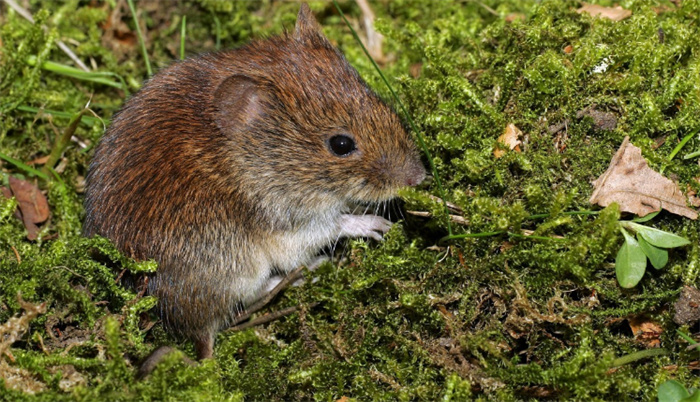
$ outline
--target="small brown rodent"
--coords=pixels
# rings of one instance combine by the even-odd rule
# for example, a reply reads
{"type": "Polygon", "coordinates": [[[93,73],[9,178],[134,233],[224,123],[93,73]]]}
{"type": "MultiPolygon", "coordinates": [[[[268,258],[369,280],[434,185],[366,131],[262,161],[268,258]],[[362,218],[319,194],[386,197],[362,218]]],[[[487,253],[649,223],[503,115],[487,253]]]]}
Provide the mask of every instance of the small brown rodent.
{"type": "Polygon", "coordinates": [[[119,111],[96,150],[87,175],[85,234],[107,236],[126,254],[136,259],[156,259],[160,268],[149,283],[149,292],[159,298],[159,312],[167,329],[194,340],[199,359],[212,356],[215,332],[227,327],[241,309],[261,297],[269,281],[311,261],[322,249],[342,237],[381,237],[391,224],[380,216],[351,214],[355,206],[383,202],[393,198],[400,187],[418,185],[426,175],[415,146],[395,113],[370,90],[357,73],[323,35],[307,4],[302,4],[294,33],[256,41],[237,49],[207,54],[177,62],[153,76],[119,111]]]}

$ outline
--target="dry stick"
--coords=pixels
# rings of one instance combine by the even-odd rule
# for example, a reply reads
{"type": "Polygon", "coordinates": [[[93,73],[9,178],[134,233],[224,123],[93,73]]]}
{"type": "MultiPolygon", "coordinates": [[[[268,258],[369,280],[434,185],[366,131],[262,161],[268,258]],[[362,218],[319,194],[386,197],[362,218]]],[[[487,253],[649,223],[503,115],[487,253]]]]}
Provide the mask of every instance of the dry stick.
{"type": "MultiPolygon", "coordinates": [[[[267,323],[273,321],[291,314],[299,310],[302,306],[292,306],[260,317],[242,324],[230,327],[226,331],[231,331],[232,332],[239,331],[267,323]]],[[[312,308],[321,303],[318,302],[314,302],[309,304],[307,308],[312,308]]]]}
{"type": "Polygon", "coordinates": [[[300,277],[305,266],[300,266],[300,267],[291,272],[290,274],[283,278],[281,282],[267,294],[265,296],[249,307],[240,315],[235,318],[232,326],[224,331],[230,331],[235,329],[237,324],[249,318],[254,313],[258,311],[268,304],[272,300],[283,290],[300,277]]]}
{"type": "Polygon", "coordinates": [[[355,0],[360,9],[361,9],[367,37],[367,47],[370,51],[373,58],[382,62],[386,62],[383,52],[382,46],[383,36],[374,29],[374,24],[375,16],[367,0],[355,0]]]}
{"type": "MultiPolygon", "coordinates": [[[[71,59],[75,62],[77,66],[86,72],[90,72],[90,70],[75,54],[63,41],[57,40],[56,42],[59,48],[71,59]]],[[[22,7],[13,0],[3,0],[19,14],[33,24],[35,23],[33,18],[30,12],[22,7]]],[[[42,26],[43,29],[48,29],[44,26],[42,26]]]]}

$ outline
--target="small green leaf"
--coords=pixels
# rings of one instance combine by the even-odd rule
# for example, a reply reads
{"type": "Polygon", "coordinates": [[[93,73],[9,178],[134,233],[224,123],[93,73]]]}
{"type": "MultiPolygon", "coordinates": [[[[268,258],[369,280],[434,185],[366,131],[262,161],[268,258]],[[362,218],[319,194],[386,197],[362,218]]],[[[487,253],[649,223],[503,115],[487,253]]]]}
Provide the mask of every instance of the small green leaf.
{"type": "Polygon", "coordinates": [[[647,258],[639,244],[632,236],[628,234],[626,230],[622,229],[623,234],[625,237],[625,242],[622,246],[617,255],[615,264],[616,268],[616,274],[619,284],[624,288],[631,288],[638,284],[645,272],[647,263],[647,258]]]}
{"type": "Polygon", "coordinates": [[[629,221],[625,221],[621,222],[621,225],[626,228],[634,231],[641,235],[647,242],[654,246],[664,248],[674,248],[690,244],[690,241],[680,236],[657,229],[642,225],[629,221]]]}
{"type": "Polygon", "coordinates": [[[682,402],[700,402],[700,390],[696,389],[692,390],[691,388],[692,392],[691,395],[688,397],[682,399],[682,402]]]}
{"type": "Polygon", "coordinates": [[[658,402],[678,402],[685,398],[687,398],[691,395],[689,393],[683,385],[677,381],[673,380],[668,380],[659,386],[658,391],[658,402]]]}
{"type": "Polygon", "coordinates": [[[638,217],[633,219],[633,222],[641,223],[649,221],[656,217],[661,211],[661,210],[654,212],[646,215],[642,217],[638,217]]]}
{"type": "Polygon", "coordinates": [[[664,249],[658,248],[648,243],[642,236],[638,235],[637,240],[640,246],[644,253],[648,258],[654,268],[659,269],[663,268],[667,264],[668,260],[668,251],[664,249]]]}

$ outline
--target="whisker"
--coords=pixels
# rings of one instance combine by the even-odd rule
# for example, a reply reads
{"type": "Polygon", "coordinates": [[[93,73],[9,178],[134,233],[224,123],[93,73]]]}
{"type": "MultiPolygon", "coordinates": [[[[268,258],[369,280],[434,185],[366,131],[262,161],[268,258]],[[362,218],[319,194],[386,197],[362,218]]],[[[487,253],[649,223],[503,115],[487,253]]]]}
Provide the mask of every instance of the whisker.
{"type": "Polygon", "coordinates": [[[401,205],[397,202],[394,204],[401,218],[401,220],[405,221],[406,219],[405,215],[403,213],[403,209],[401,205]]]}

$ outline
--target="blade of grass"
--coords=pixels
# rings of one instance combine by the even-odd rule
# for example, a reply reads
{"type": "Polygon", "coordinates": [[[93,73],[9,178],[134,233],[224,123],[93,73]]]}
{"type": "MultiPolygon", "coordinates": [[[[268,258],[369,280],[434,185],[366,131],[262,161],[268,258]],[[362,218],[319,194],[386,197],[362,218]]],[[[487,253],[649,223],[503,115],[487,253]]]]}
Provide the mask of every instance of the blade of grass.
{"type": "MultiPolygon", "coordinates": [[[[350,30],[353,36],[375,69],[378,73],[394,99],[398,105],[409,124],[417,139],[421,148],[427,157],[441,198],[446,212],[449,216],[449,211],[447,206],[447,202],[441,180],[431,154],[421,134],[407,110],[381,70],[374,60],[345,16],[336,0],[332,0],[340,15],[350,30]]],[[[447,223],[448,232],[450,239],[453,234],[452,227],[448,218],[447,223]]]]}
{"type": "MultiPolygon", "coordinates": [[[[124,91],[128,92],[126,84],[122,77],[115,73],[111,72],[86,72],[76,68],[51,61],[46,61],[41,65],[41,69],[63,75],[82,80],[101,84],[124,90],[124,91]],[[106,77],[115,77],[120,81],[118,82],[109,79],[106,77]]],[[[31,66],[35,66],[37,62],[36,56],[31,56],[27,58],[27,63],[31,66]]]]}
{"type": "Polygon", "coordinates": [[[700,156],[700,151],[696,151],[688,154],[684,156],[684,159],[689,159],[694,158],[700,156]]]}
{"type": "Polygon", "coordinates": [[[692,345],[698,344],[698,342],[696,341],[688,335],[680,330],[676,329],[676,333],[681,337],[692,345]]]}
{"type": "Polygon", "coordinates": [[[22,170],[31,175],[36,176],[45,180],[49,180],[49,176],[42,172],[18,160],[8,156],[0,152],[0,159],[2,159],[22,170]]]}
{"type": "Polygon", "coordinates": [[[186,27],[186,16],[182,17],[181,31],[180,52],[180,58],[182,61],[185,57],[185,47],[186,27]]]}
{"type": "Polygon", "coordinates": [[[217,14],[213,14],[212,13],[215,24],[216,37],[216,41],[215,48],[217,51],[220,50],[221,40],[221,26],[220,21],[216,15],[217,14]]]}
{"type": "Polygon", "coordinates": [[[617,358],[612,362],[611,367],[616,367],[624,365],[638,361],[646,358],[667,355],[671,353],[668,350],[660,348],[653,349],[647,349],[636,352],[617,358]]]}
{"type": "Polygon", "coordinates": [[[669,155],[668,159],[669,161],[673,159],[687,143],[688,142],[697,134],[700,130],[697,130],[685,136],[681,142],[675,147],[669,155]]]}
{"type": "Polygon", "coordinates": [[[140,45],[149,77],[153,74],[150,62],[146,48],[145,41],[141,30],[134,5],[132,0],[127,0],[128,5],[132,14],[133,18],[135,24],[140,45]]]}
{"type": "Polygon", "coordinates": [[[76,129],[82,117],[87,111],[86,107],[72,116],[68,126],[65,129],[61,136],[55,141],[48,159],[44,166],[44,173],[48,173],[49,171],[56,163],[60,159],[61,155],[70,143],[70,140],[76,129]]]}
{"type": "MultiPolygon", "coordinates": [[[[57,117],[64,118],[70,118],[75,114],[66,112],[58,111],[47,109],[41,109],[33,107],[27,106],[18,106],[17,109],[25,112],[38,114],[41,113],[57,117]]],[[[101,120],[98,118],[86,115],[82,115],[81,122],[90,126],[92,126],[96,123],[100,123],[104,122],[105,125],[110,125],[110,119],[105,119],[101,120]]]]}

